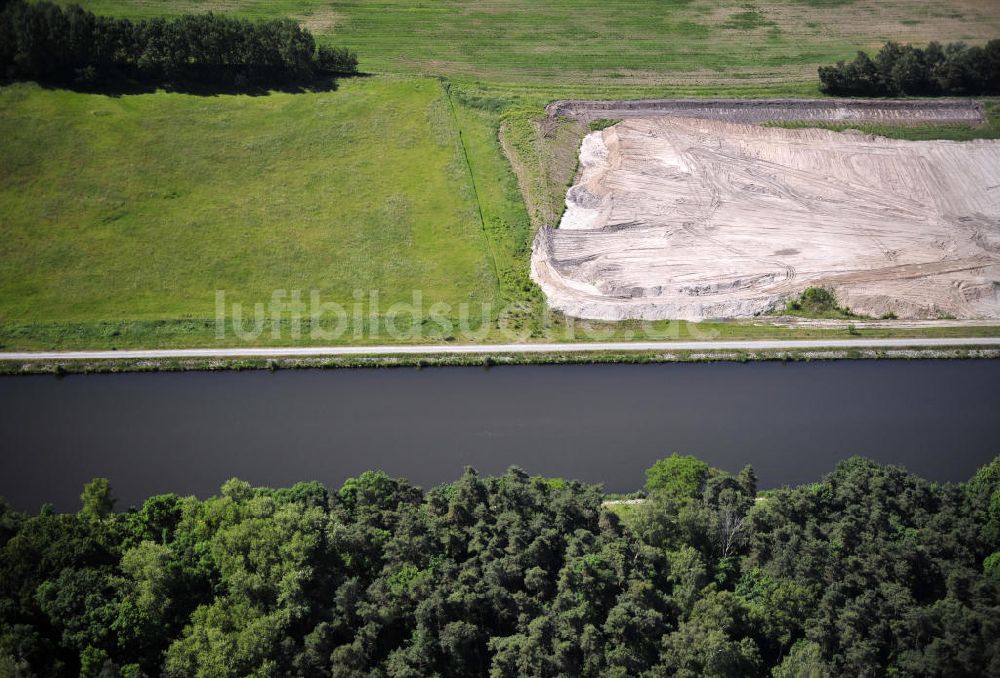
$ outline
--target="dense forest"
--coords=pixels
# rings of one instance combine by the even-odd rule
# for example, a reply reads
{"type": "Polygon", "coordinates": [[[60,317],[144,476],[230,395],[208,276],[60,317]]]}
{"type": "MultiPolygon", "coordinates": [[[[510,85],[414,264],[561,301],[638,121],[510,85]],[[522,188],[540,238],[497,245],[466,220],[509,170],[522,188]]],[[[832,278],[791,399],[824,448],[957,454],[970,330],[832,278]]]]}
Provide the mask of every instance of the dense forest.
{"type": "Polygon", "coordinates": [[[1000,676],[1000,456],[967,483],[943,486],[859,457],[844,461],[820,483],[759,494],[751,468],[732,476],[690,457],[672,456],[649,469],[645,502],[608,507],[598,486],[529,476],[515,467],[501,477],[481,477],[470,469],[457,481],[426,491],[374,471],[350,480],[336,493],[315,482],[269,490],[231,479],[212,499],[163,495],[117,513],[108,482],[99,478],[86,486],[78,513],[26,515],[0,507],[0,675],[9,676],[520,676],[1000,676]]]}
{"type": "Polygon", "coordinates": [[[823,93],[842,96],[881,97],[887,96],[1000,95],[1000,39],[989,41],[984,47],[968,46],[963,43],[950,43],[945,46],[933,41],[924,48],[887,42],[873,58],[861,50],[853,61],[818,68],[823,93]]]}
{"type": "Polygon", "coordinates": [[[0,76],[9,79],[22,79],[89,86],[125,81],[167,85],[186,83],[221,83],[235,86],[302,82],[335,75],[354,73],[357,69],[357,55],[345,49],[322,46],[317,48],[312,34],[290,19],[252,22],[213,14],[188,15],[169,20],[157,18],[137,21],[95,15],[74,4],[65,9],[49,2],[29,3],[22,0],[0,0],[0,76]]]}

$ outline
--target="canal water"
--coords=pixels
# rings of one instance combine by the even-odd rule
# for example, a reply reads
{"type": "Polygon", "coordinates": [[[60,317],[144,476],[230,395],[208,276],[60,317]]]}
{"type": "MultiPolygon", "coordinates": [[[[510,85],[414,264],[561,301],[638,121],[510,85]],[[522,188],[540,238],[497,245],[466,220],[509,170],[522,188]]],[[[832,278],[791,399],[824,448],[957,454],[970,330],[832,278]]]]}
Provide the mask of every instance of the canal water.
{"type": "Polygon", "coordinates": [[[161,492],[209,496],[230,476],[276,487],[313,479],[334,487],[367,469],[381,469],[426,487],[456,479],[467,464],[488,475],[518,464],[530,473],[603,483],[607,491],[623,492],[641,488],[647,466],[673,452],[693,455],[731,472],[752,463],[764,488],[817,481],[843,458],[856,454],[903,466],[933,481],[963,481],[1000,452],[1000,361],[856,361],[831,362],[549,366],[462,368],[156,373],[0,378],[0,494],[18,509],[32,511],[49,501],[59,510],[75,510],[83,483],[96,476],[109,477],[121,509],[161,492]]]}

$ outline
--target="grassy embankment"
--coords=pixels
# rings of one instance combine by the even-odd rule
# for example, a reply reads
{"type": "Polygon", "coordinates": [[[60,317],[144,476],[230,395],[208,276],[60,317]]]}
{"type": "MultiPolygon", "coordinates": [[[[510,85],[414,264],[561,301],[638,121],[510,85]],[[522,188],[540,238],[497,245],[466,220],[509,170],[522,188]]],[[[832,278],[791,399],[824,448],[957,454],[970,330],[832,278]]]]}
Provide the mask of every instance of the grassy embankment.
{"type": "MultiPolygon", "coordinates": [[[[311,337],[308,318],[297,340],[286,318],[254,339],[215,338],[215,289],[225,289],[228,303],[269,303],[273,289],[312,291],[351,310],[354,290],[379,289],[382,310],[420,288],[426,305],[470,303],[472,318],[484,302],[509,309],[498,326],[494,318],[477,336],[481,341],[660,338],[816,338],[844,335],[844,329],[788,328],[749,323],[703,323],[694,330],[686,323],[575,323],[543,314],[543,299],[526,274],[532,234],[539,224],[558,221],[566,188],[574,175],[581,128],[572,121],[541,131],[540,108],[552,98],[687,95],[816,95],[815,66],[879,45],[882,40],[983,39],[1000,33],[1000,17],[981,8],[941,9],[939,3],[806,0],[756,3],[652,2],[449,2],[319,3],[303,0],[269,3],[238,0],[212,9],[252,17],[296,16],[320,38],[359,50],[362,71],[398,75],[344,80],[336,92],[204,97],[161,93],[114,98],[20,85],[0,89],[0,129],[7,141],[2,150],[0,204],[4,244],[0,246],[0,350],[406,342],[349,317],[349,329],[336,340],[311,337]],[[500,145],[511,156],[525,200],[500,145]],[[420,75],[446,76],[445,85],[420,75]]],[[[101,0],[82,4],[96,12],[132,17],[205,10],[201,3],[101,0]]],[[[951,336],[995,334],[991,328],[916,330],[858,329],[865,336],[951,336]]],[[[986,130],[907,129],[902,134],[992,136],[997,115],[986,130]]],[[[467,340],[426,323],[417,341],[467,340]]]]}
{"type": "Polygon", "coordinates": [[[1000,359],[1000,350],[991,348],[957,347],[934,349],[862,349],[731,351],[603,351],[579,353],[499,353],[487,355],[456,354],[452,355],[413,355],[345,356],[310,358],[155,359],[0,361],[0,375],[50,374],[55,375],[157,371],[184,371],[322,369],[383,368],[482,367],[486,369],[505,366],[548,365],[645,364],[675,362],[714,362],[747,363],[764,361],[791,362],[806,362],[832,360],[853,360],[1000,359]]]}

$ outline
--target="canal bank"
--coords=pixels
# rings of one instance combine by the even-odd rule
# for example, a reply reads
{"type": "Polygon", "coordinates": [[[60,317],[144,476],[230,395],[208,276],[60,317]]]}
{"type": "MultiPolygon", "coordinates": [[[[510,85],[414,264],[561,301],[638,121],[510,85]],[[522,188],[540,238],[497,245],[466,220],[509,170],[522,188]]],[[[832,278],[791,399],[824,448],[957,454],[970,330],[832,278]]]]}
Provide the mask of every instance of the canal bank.
{"type": "Polygon", "coordinates": [[[1000,337],[970,337],[966,338],[890,338],[868,339],[688,341],[484,344],[443,344],[400,346],[364,346],[224,348],[26,352],[0,352],[0,374],[95,373],[102,372],[364,367],[433,366],[638,363],[844,359],[946,359],[995,358],[1000,356],[1000,337]]]}

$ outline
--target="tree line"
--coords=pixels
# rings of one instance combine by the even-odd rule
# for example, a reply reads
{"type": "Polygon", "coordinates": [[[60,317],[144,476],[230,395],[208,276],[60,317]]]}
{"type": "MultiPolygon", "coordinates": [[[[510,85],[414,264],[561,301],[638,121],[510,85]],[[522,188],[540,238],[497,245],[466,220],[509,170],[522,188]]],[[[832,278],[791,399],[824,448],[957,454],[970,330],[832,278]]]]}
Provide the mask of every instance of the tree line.
{"type": "Polygon", "coordinates": [[[853,61],[819,68],[820,89],[825,93],[840,96],[880,97],[885,96],[994,95],[1000,94],[1000,40],[990,40],[984,47],[966,45],[960,42],[943,45],[933,41],[923,48],[888,41],[873,58],[863,51],[859,51],[853,61]]]}
{"type": "Polygon", "coordinates": [[[92,86],[125,80],[162,85],[185,83],[227,84],[236,86],[304,81],[357,72],[357,55],[347,49],[316,45],[312,34],[290,19],[250,21],[210,13],[133,21],[127,19],[97,16],[74,4],[64,9],[50,2],[30,3],[20,0],[7,1],[0,11],[0,74],[7,79],[32,80],[92,86]]]}
{"type": "Polygon", "coordinates": [[[598,486],[530,476],[515,467],[500,477],[482,477],[470,469],[457,481],[426,491],[380,472],[365,473],[332,492],[317,482],[270,490],[232,479],[211,499],[159,495],[117,514],[107,480],[87,484],[78,513],[25,515],[0,503],[0,675],[105,677],[350,676],[630,677],[635,676],[1000,676],[1000,457],[963,484],[941,485],[862,458],[847,459],[819,483],[758,494],[752,468],[730,475],[691,457],[671,456],[648,470],[645,502],[608,508],[598,486]]]}

